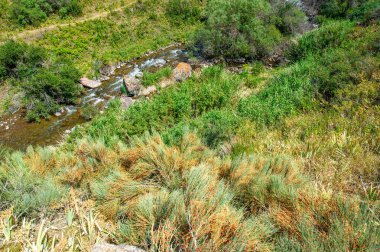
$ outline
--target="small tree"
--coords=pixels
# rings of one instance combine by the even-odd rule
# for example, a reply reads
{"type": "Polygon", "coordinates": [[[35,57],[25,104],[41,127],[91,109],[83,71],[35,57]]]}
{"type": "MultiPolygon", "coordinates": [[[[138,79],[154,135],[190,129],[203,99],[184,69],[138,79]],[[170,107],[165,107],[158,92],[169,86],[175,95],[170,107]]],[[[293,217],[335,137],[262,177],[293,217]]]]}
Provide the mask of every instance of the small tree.
{"type": "Polygon", "coordinates": [[[297,11],[297,15],[301,15],[302,18],[295,17],[289,18],[296,12],[291,9],[297,7],[294,5],[284,5],[288,7],[281,9],[282,16],[277,17],[276,10],[269,1],[263,0],[237,0],[233,1],[219,0],[210,0],[206,6],[205,13],[207,20],[204,28],[195,35],[193,45],[194,51],[208,57],[216,57],[220,56],[231,59],[244,58],[261,58],[269,54],[282,37],[281,30],[284,34],[292,33],[299,22],[304,21],[302,12],[297,11]]]}

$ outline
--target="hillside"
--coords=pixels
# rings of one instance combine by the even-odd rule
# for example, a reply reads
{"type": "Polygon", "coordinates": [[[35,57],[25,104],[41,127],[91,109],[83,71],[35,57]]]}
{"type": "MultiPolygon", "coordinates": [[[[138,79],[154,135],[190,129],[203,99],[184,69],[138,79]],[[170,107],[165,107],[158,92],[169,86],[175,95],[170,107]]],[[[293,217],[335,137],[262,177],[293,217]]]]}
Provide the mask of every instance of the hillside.
{"type": "MultiPolygon", "coordinates": [[[[83,118],[57,144],[42,146],[33,145],[15,150],[0,144],[0,251],[307,251],[378,251],[380,243],[380,4],[376,1],[325,1],[195,0],[95,1],[79,1],[82,12],[62,19],[59,7],[42,22],[20,26],[8,16],[0,16],[1,28],[10,23],[19,27],[14,31],[4,29],[1,34],[0,56],[1,102],[5,119],[11,114],[9,110],[17,102],[21,120],[32,129],[52,124],[64,127],[66,115],[83,118]],[[84,89],[78,84],[81,76],[106,79],[98,89],[84,89]],[[73,107],[79,109],[71,115],[60,110],[73,107]]],[[[2,1],[0,5],[14,8],[11,1],[2,1]]]]}

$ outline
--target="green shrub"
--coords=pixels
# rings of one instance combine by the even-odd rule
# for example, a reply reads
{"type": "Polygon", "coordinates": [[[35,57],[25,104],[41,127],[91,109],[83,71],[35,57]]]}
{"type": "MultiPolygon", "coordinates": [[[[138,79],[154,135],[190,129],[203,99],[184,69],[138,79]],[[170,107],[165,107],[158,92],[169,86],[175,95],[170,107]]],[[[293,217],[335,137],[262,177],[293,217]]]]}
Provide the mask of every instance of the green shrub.
{"type": "Polygon", "coordinates": [[[0,79],[13,78],[21,79],[29,77],[35,73],[37,69],[41,68],[43,63],[46,58],[47,54],[45,50],[39,47],[29,46],[25,44],[16,42],[11,39],[0,46],[0,79]]]}
{"type": "Polygon", "coordinates": [[[87,121],[89,121],[93,119],[98,113],[99,115],[99,109],[96,107],[90,104],[86,104],[85,106],[80,109],[80,116],[87,121]]]}
{"type": "Polygon", "coordinates": [[[156,84],[163,79],[163,78],[168,77],[171,75],[172,71],[170,67],[167,67],[160,69],[157,71],[152,73],[148,71],[144,71],[141,84],[146,87],[149,86],[156,84]]]}
{"type": "Polygon", "coordinates": [[[64,62],[58,62],[48,68],[42,68],[34,75],[33,75],[29,81],[22,85],[27,100],[28,120],[37,120],[39,115],[45,118],[50,114],[57,111],[60,104],[74,104],[81,93],[82,88],[79,84],[80,74],[78,70],[71,64],[63,61],[64,62]]]}
{"type": "Polygon", "coordinates": [[[302,33],[305,29],[306,17],[304,13],[301,9],[297,7],[297,2],[295,1],[273,0],[275,1],[270,1],[272,5],[274,10],[274,14],[275,24],[282,34],[289,35],[302,33]]]}
{"type": "Polygon", "coordinates": [[[284,33],[297,32],[300,22],[304,22],[304,18],[301,12],[292,5],[283,5],[286,7],[278,7],[278,14],[268,1],[262,0],[240,0],[234,1],[214,0],[210,0],[207,4],[205,12],[207,18],[206,23],[204,28],[200,29],[193,39],[193,50],[197,53],[199,53],[206,57],[217,57],[221,56],[228,59],[237,59],[242,57],[250,59],[255,58],[261,58],[269,54],[280,40],[282,36],[279,27],[284,33]]]}
{"type": "Polygon", "coordinates": [[[203,55],[207,57],[212,57],[223,56],[226,58],[237,58],[244,57],[248,58],[259,57],[267,54],[275,43],[279,41],[280,35],[274,26],[267,25],[263,19],[268,18],[271,12],[270,5],[265,1],[249,1],[245,0],[231,1],[209,0],[205,11],[207,19],[205,27],[196,34],[194,40],[194,47],[203,55]],[[258,12],[263,18],[259,18],[258,12]]]}
{"type": "Polygon", "coordinates": [[[227,110],[214,110],[207,113],[203,116],[197,121],[197,127],[198,132],[202,138],[203,142],[209,147],[214,148],[225,141],[228,141],[233,136],[237,129],[239,125],[240,119],[236,114],[231,111],[227,110]]]}
{"type": "Polygon", "coordinates": [[[169,0],[166,6],[166,14],[171,17],[178,20],[178,21],[199,19],[201,11],[200,5],[200,1],[202,0],[169,0]]]}
{"type": "Polygon", "coordinates": [[[348,0],[324,0],[320,8],[319,14],[323,15],[330,18],[340,18],[345,17],[345,16],[347,12],[350,7],[350,1],[348,0]]]}
{"type": "Polygon", "coordinates": [[[12,206],[14,207],[14,213],[18,216],[28,215],[28,216],[40,214],[49,211],[52,204],[61,200],[65,192],[65,188],[55,183],[53,178],[40,176],[34,172],[28,167],[23,159],[24,158],[23,154],[16,152],[9,156],[4,165],[0,167],[0,185],[2,189],[0,192],[0,210],[5,210],[12,206]]]}
{"type": "Polygon", "coordinates": [[[346,21],[334,21],[324,25],[320,28],[313,31],[307,33],[300,37],[297,42],[290,47],[285,53],[288,59],[293,62],[306,58],[307,55],[318,54],[323,52],[327,49],[333,47],[339,47],[342,43],[348,39],[348,35],[353,31],[354,27],[353,23],[346,21]]]}
{"type": "Polygon", "coordinates": [[[83,7],[79,0],[70,0],[72,1],[68,1],[66,5],[64,5],[60,8],[58,12],[61,18],[64,18],[68,16],[78,16],[82,14],[83,8],[83,7]]]}
{"type": "Polygon", "coordinates": [[[341,89],[351,85],[358,85],[362,79],[371,79],[373,74],[379,67],[379,62],[370,57],[367,57],[361,54],[360,50],[355,49],[353,50],[349,50],[344,48],[344,49],[329,50],[320,58],[318,60],[315,65],[314,71],[311,72],[311,82],[318,88],[318,92],[324,97],[322,98],[329,100],[336,96],[336,92],[341,89]]]}
{"type": "Polygon", "coordinates": [[[358,0],[354,1],[350,0],[325,0],[321,2],[318,14],[328,18],[337,19],[349,18],[349,19],[365,23],[373,22],[377,22],[380,17],[380,3],[375,0],[358,0]]]}
{"type": "Polygon", "coordinates": [[[82,14],[82,6],[78,0],[69,1],[65,0],[21,0],[19,1],[14,1],[11,8],[11,12],[10,16],[16,23],[22,26],[31,25],[37,25],[43,22],[53,13],[59,13],[61,17],[65,17],[69,15],[76,16],[82,14]]]}
{"type": "Polygon", "coordinates": [[[59,109],[59,105],[64,104],[74,104],[81,93],[81,87],[79,84],[80,72],[73,65],[71,61],[65,60],[54,60],[48,59],[48,54],[46,50],[40,47],[30,46],[10,40],[0,46],[0,79],[6,80],[12,78],[17,80],[11,83],[19,84],[25,94],[25,102],[27,110],[27,117],[29,121],[39,120],[40,117],[46,118],[51,114],[55,112],[59,109]],[[49,65],[44,66],[43,62],[49,62],[49,65]]]}
{"type": "Polygon", "coordinates": [[[357,7],[348,12],[348,17],[353,20],[359,21],[365,23],[375,22],[379,22],[380,16],[380,2],[376,0],[370,0],[357,7]]]}
{"type": "Polygon", "coordinates": [[[47,13],[42,10],[40,5],[38,4],[37,0],[22,0],[13,3],[11,9],[11,18],[18,24],[22,26],[31,25],[37,25],[47,20],[47,13]]]}

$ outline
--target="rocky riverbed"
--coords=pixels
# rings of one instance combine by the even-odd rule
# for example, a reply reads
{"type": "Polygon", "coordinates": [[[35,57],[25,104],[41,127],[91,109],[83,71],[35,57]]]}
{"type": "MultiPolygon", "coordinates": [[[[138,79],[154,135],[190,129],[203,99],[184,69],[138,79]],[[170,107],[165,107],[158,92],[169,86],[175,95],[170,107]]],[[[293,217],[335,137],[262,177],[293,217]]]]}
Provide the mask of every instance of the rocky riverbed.
{"type": "Polygon", "coordinates": [[[48,120],[44,120],[39,123],[28,123],[24,118],[24,112],[20,111],[4,117],[0,119],[0,143],[8,147],[16,149],[24,149],[30,145],[51,145],[56,144],[63,140],[65,135],[71,131],[75,126],[86,122],[86,119],[81,116],[81,111],[86,107],[92,107],[99,111],[105,110],[110,100],[114,99],[120,96],[120,88],[123,82],[123,76],[136,77],[141,77],[144,70],[151,71],[155,71],[163,67],[169,67],[173,68],[180,62],[186,62],[189,58],[186,51],[182,49],[180,45],[176,44],[168,47],[163,48],[155,52],[150,52],[137,59],[127,62],[119,63],[113,66],[102,67],[101,85],[91,89],[87,89],[77,105],[64,107],[48,120]]]}

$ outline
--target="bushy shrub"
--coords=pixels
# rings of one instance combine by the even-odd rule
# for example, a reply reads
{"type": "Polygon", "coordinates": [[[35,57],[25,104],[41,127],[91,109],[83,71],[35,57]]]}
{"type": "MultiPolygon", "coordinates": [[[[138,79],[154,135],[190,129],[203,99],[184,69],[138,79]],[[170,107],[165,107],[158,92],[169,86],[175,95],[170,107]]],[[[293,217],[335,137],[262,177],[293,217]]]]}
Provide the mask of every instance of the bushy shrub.
{"type": "Polygon", "coordinates": [[[321,53],[328,48],[341,46],[340,45],[348,39],[348,34],[353,31],[354,27],[353,23],[346,21],[338,21],[325,24],[320,28],[305,34],[297,40],[297,42],[289,47],[289,48],[285,53],[288,59],[293,62],[303,59],[308,55],[321,53]]]}
{"type": "Polygon", "coordinates": [[[42,68],[27,82],[22,86],[25,92],[26,98],[28,101],[27,109],[28,109],[28,120],[34,120],[38,119],[34,115],[45,117],[50,114],[56,111],[60,104],[73,104],[81,93],[81,86],[79,85],[80,73],[74,66],[67,62],[58,62],[48,68],[42,68]]]}
{"type": "Polygon", "coordinates": [[[81,13],[82,15],[83,7],[79,0],[70,0],[72,1],[68,1],[67,4],[61,5],[63,6],[59,8],[58,12],[61,17],[64,18],[68,16],[79,16],[81,13]]]}
{"type": "Polygon", "coordinates": [[[48,59],[48,54],[46,50],[40,47],[30,46],[10,40],[0,46],[0,79],[15,79],[14,83],[18,84],[23,90],[25,94],[25,103],[28,111],[27,118],[32,121],[37,120],[41,117],[45,118],[58,110],[60,104],[73,104],[81,93],[81,87],[79,84],[80,72],[73,65],[71,61],[61,59],[55,60],[48,59]]]}
{"type": "Polygon", "coordinates": [[[323,15],[330,18],[340,18],[345,17],[345,16],[347,12],[350,7],[350,2],[352,1],[346,0],[324,0],[326,1],[321,1],[323,2],[320,8],[319,14],[323,15]]]}
{"type": "Polygon", "coordinates": [[[76,16],[82,13],[82,6],[78,0],[69,1],[65,0],[22,0],[18,1],[14,1],[11,8],[11,18],[18,24],[22,26],[31,25],[37,25],[45,21],[46,21],[47,17],[53,13],[59,13],[61,17],[65,17],[69,15],[76,16]]]}
{"type": "Polygon", "coordinates": [[[34,73],[37,69],[41,67],[44,60],[46,56],[46,52],[42,48],[30,46],[10,40],[6,42],[0,46],[0,79],[12,78],[16,78],[20,79],[29,76],[34,73]]]}
{"type": "Polygon", "coordinates": [[[313,84],[318,87],[318,91],[323,97],[325,99],[329,100],[336,96],[337,91],[350,85],[358,85],[362,79],[371,79],[374,73],[379,67],[379,62],[370,57],[366,57],[365,55],[361,55],[360,51],[356,50],[341,49],[337,49],[326,52],[316,63],[317,68],[311,72],[311,79],[313,84]]]}
{"type": "Polygon", "coordinates": [[[274,45],[280,38],[280,34],[273,24],[271,25],[266,23],[266,19],[269,19],[271,12],[271,8],[268,2],[260,0],[254,1],[242,0],[232,1],[210,0],[207,5],[205,11],[207,19],[205,27],[196,34],[194,40],[194,45],[196,50],[203,55],[207,57],[213,57],[222,56],[233,59],[243,57],[249,58],[260,57],[268,53],[274,45]]]}
{"type": "Polygon", "coordinates": [[[194,51],[208,57],[216,57],[220,56],[231,59],[244,58],[261,58],[268,55],[276,44],[281,38],[281,30],[285,33],[298,32],[298,27],[300,22],[304,22],[304,18],[302,14],[295,6],[290,4],[278,7],[277,12],[267,0],[239,0],[235,1],[213,0],[209,0],[205,10],[205,14],[207,18],[205,28],[199,30],[193,40],[193,45],[194,51]]]}
{"type": "Polygon", "coordinates": [[[321,1],[318,14],[324,17],[336,19],[350,18],[349,19],[365,23],[368,23],[373,21],[376,22],[380,19],[380,5],[379,1],[373,0],[354,0],[356,1],[348,0],[325,0],[321,1]]]}
{"type": "Polygon", "coordinates": [[[47,13],[42,10],[40,5],[38,4],[37,0],[20,0],[22,1],[17,1],[13,3],[11,10],[11,18],[18,24],[22,26],[31,25],[37,25],[43,22],[47,19],[47,13]]]}
{"type": "Polygon", "coordinates": [[[80,109],[80,115],[84,120],[89,121],[93,119],[98,113],[99,115],[99,109],[96,107],[90,104],[86,104],[85,106],[80,109]]]}
{"type": "Polygon", "coordinates": [[[376,0],[370,0],[366,2],[355,8],[353,8],[350,12],[349,10],[348,16],[350,19],[362,22],[366,24],[366,23],[375,22],[379,22],[380,18],[380,2],[376,0]]]}
{"type": "Polygon", "coordinates": [[[166,7],[166,14],[171,17],[175,19],[177,19],[177,21],[192,20],[197,19],[200,17],[201,10],[200,5],[201,0],[169,0],[166,7]]]}
{"type": "Polygon", "coordinates": [[[273,0],[275,1],[270,1],[273,7],[274,11],[274,17],[276,26],[282,34],[289,35],[302,33],[305,29],[306,17],[303,11],[297,6],[297,2],[295,1],[273,0]]]}

